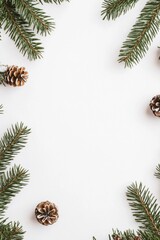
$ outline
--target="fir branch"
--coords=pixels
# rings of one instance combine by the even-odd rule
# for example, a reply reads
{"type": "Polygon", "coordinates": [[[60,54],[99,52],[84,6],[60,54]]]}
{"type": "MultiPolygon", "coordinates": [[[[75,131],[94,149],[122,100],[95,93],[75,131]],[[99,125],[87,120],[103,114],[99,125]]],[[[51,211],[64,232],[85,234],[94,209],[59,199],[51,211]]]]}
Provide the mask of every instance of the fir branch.
{"type": "Polygon", "coordinates": [[[13,197],[21,190],[23,186],[25,186],[28,181],[29,175],[27,171],[20,166],[14,166],[8,171],[0,176],[0,216],[2,217],[3,214],[6,209],[8,204],[11,202],[12,198],[13,197]]]}
{"type": "Polygon", "coordinates": [[[140,223],[141,223],[140,229],[147,230],[145,231],[150,231],[155,234],[155,235],[160,236],[160,208],[157,203],[157,201],[154,197],[149,191],[149,190],[142,186],[142,184],[137,185],[137,183],[135,183],[128,187],[127,194],[126,193],[128,202],[129,200],[129,205],[130,205],[134,216],[136,221],[140,223]]]}
{"type": "MultiPolygon", "coordinates": [[[[7,166],[13,158],[25,144],[30,130],[23,126],[22,122],[21,124],[17,124],[5,133],[3,137],[0,142],[0,167],[1,171],[0,178],[0,230],[0,240],[22,240],[23,238],[24,232],[21,227],[19,223],[13,222],[6,223],[6,219],[4,219],[4,214],[6,209],[8,205],[11,201],[14,196],[27,184],[29,177],[28,171],[24,169],[20,166],[15,165],[5,172],[7,166]]],[[[0,105],[0,110],[2,109],[2,105],[0,105]]]]}
{"type": "Polygon", "coordinates": [[[139,230],[138,233],[140,237],[141,238],[136,240],[142,240],[140,239],[145,240],[160,240],[160,236],[156,236],[153,232],[147,231],[143,231],[139,230]]]}
{"type": "Polygon", "coordinates": [[[25,145],[27,141],[28,134],[30,133],[30,129],[29,129],[21,123],[20,124],[16,124],[16,125],[11,127],[11,129],[8,129],[0,141],[0,174],[1,174],[5,171],[7,167],[13,159],[15,155],[17,155],[19,152],[25,145]]]}
{"type": "MultiPolygon", "coordinates": [[[[40,40],[36,36],[36,34],[46,35],[51,33],[55,26],[53,19],[46,14],[43,10],[38,7],[39,4],[48,3],[54,3],[59,4],[63,2],[69,0],[0,0],[0,34],[1,32],[1,28],[4,28],[5,32],[9,34],[10,38],[14,41],[16,46],[24,56],[27,56],[29,60],[34,60],[38,59],[42,57],[43,49],[40,40]]],[[[2,76],[0,76],[0,84],[4,83],[3,82],[2,76]]]]}
{"type": "Polygon", "coordinates": [[[113,231],[112,235],[109,235],[109,240],[159,240],[160,238],[159,236],[157,236],[151,232],[146,231],[142,231],[140,230],[136,232],[132,230],[127,230],[122,232],[118,230],[113,230],[113,231]]]}
{"type": "Polygon", "coordinates": [[[119,58],[119,62],[124,62],[126,66],[131,67],[135,64],[137,64],[140,60],[145,55],[148,50],[150,45],[154,38],[157,34],[160,28],[160,1],[158,0],[151,0],[147,2],[134,26],[132,27],[131,31],[128,36],[126,41],[124,42],[120,51],[119,58]]]}
{"type": "Polygon", "coordinates": [[[41,4],[46,3],[53,3],[60,4],[65,1],[68,1],[69,3],[69,0],[38,0],[41,4]]]}
{"type": "MultiPolygon", "coordinates": [[[[127,191],[126,196],[136,221],[141,224],[140,225],[138,231],[129,230],[125,231],[113,230],[112,234],[110,235],[109,236],[109,240],[160,240],[160,206],[158,206],[157,201],[155,198],[146,187],[143,187],[141,183],[139,184],[139,186],[136,182],[127,188],[127,191]]],[[[158,178],[159,178],[160,170],[160,164],[156,169],[156,173],[158,178]]]]}
{"type": "Polygon", "coordinates": [[[157,165],[155,175],[159,180],[160,178],[160,164],[158,164],[158,167],[157,165]]]}
{"type": "Polygon", "coordinates": [[[15,5],[15,7],[16,11],[26,19],[28,20],[29,26],[33,26],[33,30],[36,30],[38,34],[39,33],[43,35],[43,34],[45,35],[50,34],[54,27],[54,24],[53,19],[47,16],[46,15],[42,10],[36,7],[37,4],[27,0],[11,0],[13,5],[15,5]]]}
{"type": "Polygon", "coordinates": [[[2,221],[0,224],[0,240],[22,240],[23,238],[24,233],[25,233],[19,223],[18,221],[18,223],[14,222],[4,223],[7,221],[2,221]]]}
{"type": "Polygon", "coordinates": [[[131,230],[129,230],[122,232],[118,230],[113,230],[113,231],[112,235],[109,235],[109,240],[117,240],[115,239],[119,240],[123,240],[121,239],[126,240],[135,240],[138,235],[138,234],[131,230]]]}
{"type": "Polygon", "coordinates": [[[103,16],[103,20],[106,19],[110,20],[110,19],[114,20],[121,15],[126,13],[126,12],[134,7],[138,0],[104,0],[103,5],[102,3],[102,8],[101,15],[103,16]]]}
{"type": "Polygon", "coordinates": [[[6,71],[0,71],[0,84],[1,84],[5,86],[5,81],[6,71]]]}
{"type": "Polygon", "coordinates": [[[0,108],[0,114],[3,114],[3,105],[1,103],[0,108]]]}
{"type": "Polygon", "coordinates": [[[4,84],[4,74],[2,73],[0,73],[0,84],[4,84]]]}
{"type": "Polygon", "coordinates": [[[35,34],[28,28],[28,26],[27,22],[23,19],[21,15],[16,12],[15,7],[14,5],[13,5],[8,1],[3,4],[3,9],[5,14],[4,29],[9,35],[24,56],[27,55],[30,60],[34,60],[42,57],[42,51],[43,49],[39,40],[35,38],[35,34]]]}
{"type": "Polygon", "coordinates": [[[1,32],[3,21],[4,18],[2,17],[4,16],[2,10],[2,6],[0,4],[0,41],[1,39],[1,32]]]}

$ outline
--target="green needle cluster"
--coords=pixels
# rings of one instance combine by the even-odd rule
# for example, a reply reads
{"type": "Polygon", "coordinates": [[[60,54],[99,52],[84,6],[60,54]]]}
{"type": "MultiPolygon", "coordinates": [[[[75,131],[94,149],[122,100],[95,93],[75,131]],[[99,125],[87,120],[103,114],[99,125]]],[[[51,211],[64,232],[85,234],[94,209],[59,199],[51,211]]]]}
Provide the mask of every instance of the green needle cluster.
{"type": "MultiPolygon", "coordinates": [[[[0,140],[0,240],[22,240],[24,233],[21,226],[20,226],[19,222],[8,222],[4,215],[5,215],[5,212],[13,197],[15,197],[17,193],[19,193],[22,188],[26,185],[29,179],[29,172],[20,166],[14,165],[12,167],[8,167],[14,158],[26,144],[28,135],[31,131],[22,123],[19,124],[16,124],[6,131],[2,138],[0,140]]],[[[0,113],[2,113],[2,105],[0,105],[0,113]]]]}
{"type": "MultiPolygon", "coordinates": [[[[144,57],[148,50],[155,37],[158,33],[160,29],[160,1],[158,0],[149,0],[141,11],[139,16],[136,21],[123,44],[120,51],[119,58],[119,62],[124,62],[126,67],[131,67],[136,64],[144,57]]],[[[104,0],[102,7],[102,12],[101,12],[103,19],[114,20],[118,17],[127,12],[134,7],[138,0],[104,0]]]]}
{"type": "Polygon", "coordinates": [[[53,19],[49,16],[47,16],[45,12],[39,6],[45,3],[52,3],[59,4],[66,0],[0,0],[0,29],[4,29],[5,33],[7,33],[14,42],[16,46],[24,56],[26,55],[29,60],[35,60],[42,57],[43,47],[40,41],[37,36],[37,34],[44,36],[51,33],[54,28],[55,24],[53,19]]]}
{"type": "MultiPolygon", "coordinates": [[[[126,195],[134,217],[136,222],[140,225],[137,231],[131,230],[121,231],[117,229],[112,231],[114,232],[109,236],[109,240],[160,240],[160,207],[157,202],[156,198],[154,197],[152,193],[150,193],[149,189],[142,185],[142,183],[138,184],[137,182],[129,186],[127,189],[126,195]]],[[[160,165],[158,165],[156,169],[155,177],[156,176],[159,180],[160,178],[160,165]]],[[[97,240],[94,237],[93,240],[97,240]]]]}

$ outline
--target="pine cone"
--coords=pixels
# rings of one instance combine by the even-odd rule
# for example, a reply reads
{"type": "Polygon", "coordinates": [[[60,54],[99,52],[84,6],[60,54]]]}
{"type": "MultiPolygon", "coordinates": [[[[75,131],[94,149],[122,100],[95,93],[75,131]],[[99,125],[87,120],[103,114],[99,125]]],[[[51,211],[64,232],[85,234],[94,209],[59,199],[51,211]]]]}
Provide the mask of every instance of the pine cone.
{"type": "Polygon", "coordinates": [[[59,216],[58,214],[58,210],[54,203],[48,202],[50,201],[44,201],[46,202],[42,202],[38,204],[35,210],[35,214],[38,221],[40,223],[46,226],[48,225],[52,225],[53,224],[58,220],[59,216]]]}
{"type": "Polygon", "coordinates": [[[18,86],[23,86],[26,81],[27,81],[28,77],[28,73],[25,69],[24,67],[20,67],[16,66],[12,65],[14,66],[9,66],[6,71],[5,76],[5,83],[15,87],[18,86]]]}
{"type": "Polygon", "coordinates": [[[155,116],[160,117],[160,95],[156,95],[158,96],[154,96],[150,102],[150,106],[149,104],[150,108],[155,116]]]}

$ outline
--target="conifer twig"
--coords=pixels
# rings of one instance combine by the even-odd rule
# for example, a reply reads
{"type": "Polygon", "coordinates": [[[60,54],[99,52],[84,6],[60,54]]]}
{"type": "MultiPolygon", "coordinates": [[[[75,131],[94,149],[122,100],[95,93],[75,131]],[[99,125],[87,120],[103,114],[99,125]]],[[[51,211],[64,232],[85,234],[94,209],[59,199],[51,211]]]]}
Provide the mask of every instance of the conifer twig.
{"type": "Polygon", "coordinates": [[[126,12],[134,7],[138,0],[104,0],[103,4],[102,5],[102,10],[101,15],[103,16],[103,20],[106,19],[111,20],[109,19],[115,20],[115,19],[123,14],[127,13],[126,12]]]}
{"type": "MultiPolygon", "coordinates": [[[[141,59],[145,56],[151,44],[158,33],[160,29],[160,1],[158,0],[145,0],[147,1],[138,18],[136,22],[133,26],[127,37],[127,38],[122,45],[119,56],[119,62],[124,62],[125,66],[130,67],[131,67],[136,64],[138,64],[141,59]]],[[[134,7],[138,0],[104,0],[102,7],[102,13],[103,19],[115,19],[121,15],[124,14],[130,9],[134,7]]]]}
{"type": "MultiPolygon", "coordinates": [[[[24,232],[22,228],[18,222],[5,222],[8,220],[4,218],[4,213],[12,199],[27,183],[29,178],[29,174],[27,170],[26,170],[20,166],[15,165],[10,168],[6,170],[7,167],[15,155],[25,146],[27,139],[28,133],[29,135],[30,130],[22,124],[17,124],[10,129],[8,129],[0,141],[0,240],[22,240],[23,238],[24,232]]],[[[0,105],[0,110],[2,110],[2,105],[0,105]]]]}
{"type": "Polygon", "coordinates": [[[40,3],[53,3],[60,4],[65,1],[70,1],[68,0],[39,0],[40,3]]]}
{"type": "Polygon", "coordinates": [[[45,15],[45,13],[40,9],[35,6],[35,2],[33,5],[33,3],[26,0],[12,0],[12,4],[15,5],[16,11],[26,19],[28,19],[28,23],[30,27],[31,26],[33,25],[33,30],[36,30],[37,33],[43,34],[45,35],[50,34],[54,27],[54,24],[53,19],[45,15]]]}
{"type": "Polygon", "coordinates": [[[0,176],[0,217],[1,219],[3,215],[5,210],[6,210],[7,206],[11,201],[14,196],[21,190],[23,186],[25,186],[28,181],[29,176],[27,171],[20,166],[16,166],[16,164],[14,167],[10,168],[10,170],[0,176]]]}
{"type": "MultiPolygon", "coordinates": [[[[112,235],[109,235],[109,240],[160,240],[160,207],[157,202],[155,198],[146,187],[141,184],[143,183],[137,184],[138,183],[134,183],[128,187],[127,190],[126,196],[136,221],[136,222],[140,224],[140,225],[137,231],[130,230],[130,229],[126,231],[121,231],[117,229],[112,231],[112,235]]],[[[160,179],[160,164],[159,164],[156,169],[156,174],[155,172],[156,177],[160,179]]],[[[93,238],[93,240],[96,240],[96,238],[93,238]]]]}
{"type": "Polygon", "coordinates": [[[133,27],[126,40],[123,44],[119,55],[119,62],[124,62],[126,67],[127,66],[132,67],[133,65],[138,63],[142,57],[144,57],[150,46],[154,38],[157,34],[160,29],[160,20],[159,16],[160,12],[160,1],[158,0],[150,0],[145,6],[141,12],[141,13],[137,21],[133,27]]]}
{"type": "Polygon", "coordinates": [[[4,113],[3,112],[3,106],[4,105],[0,104],[0,114],[4,113]]]}
{"type": "Polygon", "coordinates": [[[29,129],[21,123],[20,124],[16,124],[6,131],[6,132],[0,141],[0,174],[3,174],[7,167],[13,159],[15,155],[17,155],[19,152],[25,145],[27,141],[28,134],[30,133],[30,129],[29,129]]]}
{"type": "Polygon", "coordinates": [[[0,222],[0,240],[22,240],[23,238],[24,233],[25,233],[22,229],[22,228],[19,223],[20,222],[15,222],[11,223],[13,222],[6,223],[6,220],[0,222]]]}
{"type": "Polygon", "coordinates": [[[41,58],[42,56],[41,54],[43,49],[38,39],[36,39],[34,32],[29,29],[28,26],[27,22],[21,17],[21,15],[16,12],[14,5],[4,3],[3,8],[5,13],[4,29],[9,35],[24,56],[27,55],[30,60],[34,60],[38,58],[41,58]]]}
{"type": "Polygon", "coordinates": [[[156,234],[154,235],[159,235],[160,233],[160,217],[159,219],[160,213],[160,208],[157,203],[157,201],[154,197],[150,192],[149,189],[147,189],[140,184],[135,183],[128,187],[127,194],[127,199],[128,201],[136,221],[137,222],[141,224],[140,229],[142,229],[150,231],[154,233],[156,234]]]}
{"type": "MultiPolygon", "coordinates": [[[[5,33],[8,33],[10,37],[15,43],[16,47],[18,48],[20,52],[30,60],[35,60],[41,58],[43,51],[43,47],[38,37],[37,39],[37,34],[46,35],[51,33],[55,26],[54,20],[50,17],[46,15],[46,14],[39,6],[40,4],[47,3],[54,3],[59,4],[68,0],[10,0],[0,0],[0,34],[2,27],[5,31],[5,33]]],[[[1,84],[1,78],[0,81],[1,84]]],[[[1,40],[1,35],[0,38],[1,40]]]]}
{"type": "Polygon", "coordinates": [[[157,165],[155,175],[159,180],[160,178],[160,164],[158,164],[158,167],[157,165]]]}

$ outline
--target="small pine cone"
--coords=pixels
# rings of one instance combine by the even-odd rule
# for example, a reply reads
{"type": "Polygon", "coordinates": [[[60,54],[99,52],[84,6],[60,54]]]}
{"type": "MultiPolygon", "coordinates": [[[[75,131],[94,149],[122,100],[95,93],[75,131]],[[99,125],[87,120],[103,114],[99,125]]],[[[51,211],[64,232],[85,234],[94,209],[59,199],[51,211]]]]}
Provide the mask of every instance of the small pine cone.
{"type": "Polygon", "coordinates": [[[160,117],[160,95],[156,95],[158,96],[154,96],[150,102],[149,107],[150,105],[150,108],[155,116],[160,117]]]}
{"type": "Polygon", "coordinates": [[[9,66],[6,71],[5,76],[5,83],[15,87],[18,86],[23,86],[26,81],[27,81],[28,77],[28,73],[25,69],[24,67],[20,67],[16,66],[12,65],[14,66],[9,66]]]}
{"type": "Polygon", "coordinates": [[[35,214],[38,221],[40,223],[45,226],[54,224],[58,219],[59,218],[58,211],[58,210],[54,203],[48,202],[50,201],[44,201],[46,202],[42,202],[38,204],[35,210],[35,214]]]}

